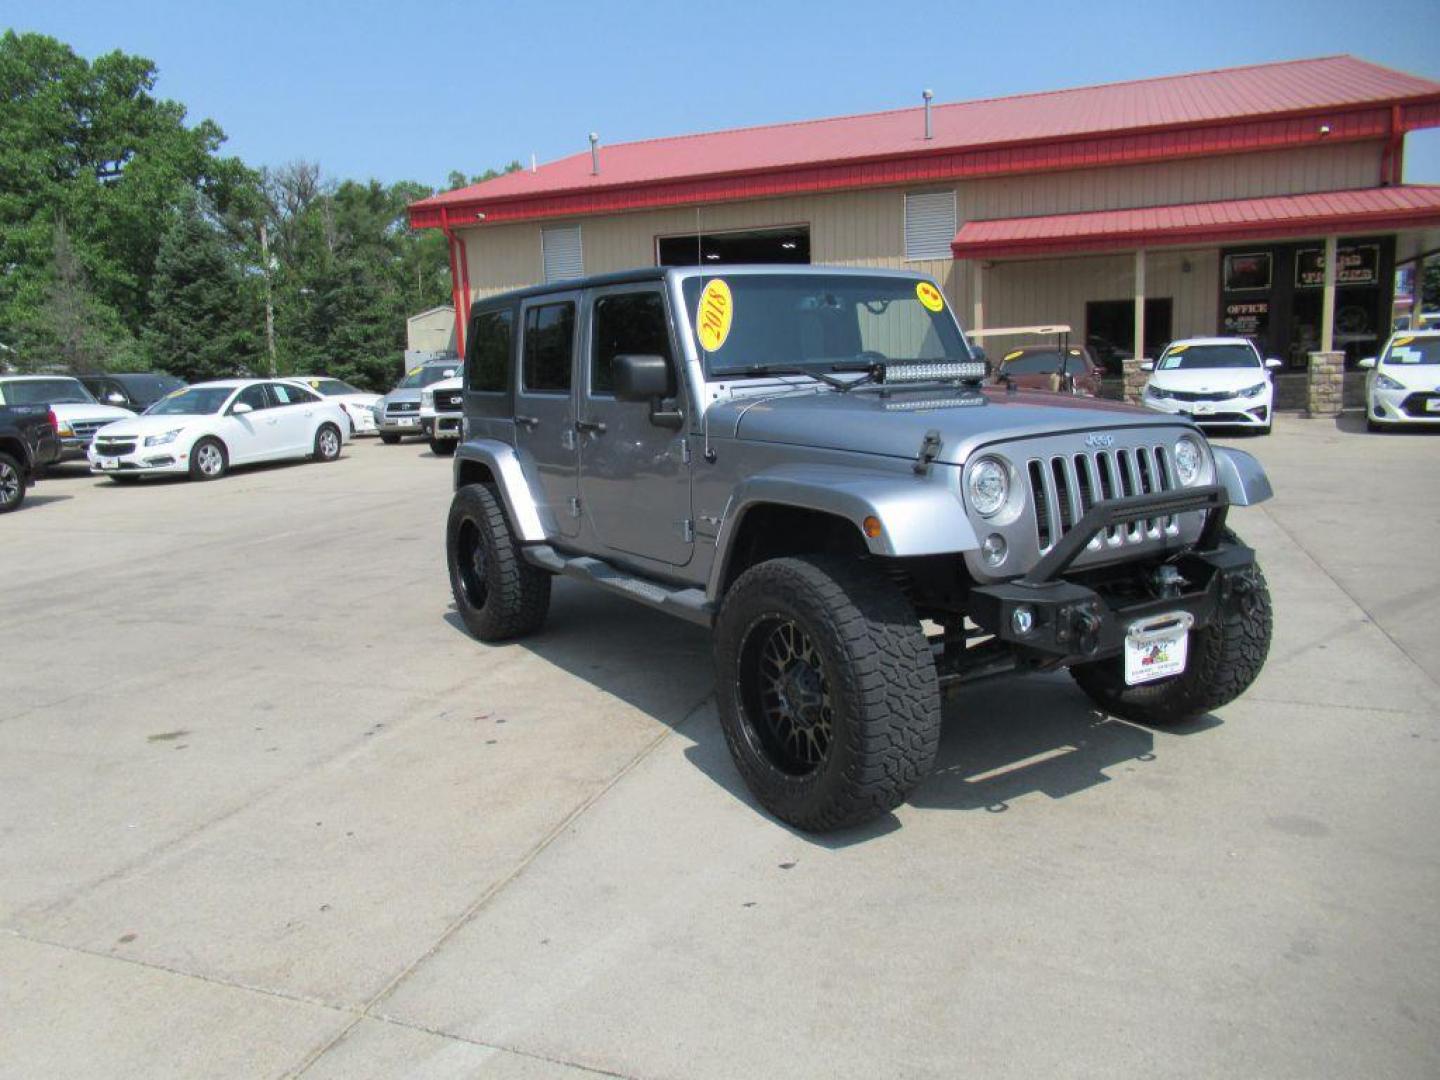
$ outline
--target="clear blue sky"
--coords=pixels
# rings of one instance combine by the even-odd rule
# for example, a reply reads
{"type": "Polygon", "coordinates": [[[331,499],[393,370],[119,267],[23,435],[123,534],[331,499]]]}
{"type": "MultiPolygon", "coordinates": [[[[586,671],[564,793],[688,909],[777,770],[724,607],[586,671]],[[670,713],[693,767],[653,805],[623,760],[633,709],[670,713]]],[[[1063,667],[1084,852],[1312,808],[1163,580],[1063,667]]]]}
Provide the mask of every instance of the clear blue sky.
{"type": "MultiPolygon", "coordinates": [[[[1289,0],[1053,3],[1048,0],[906,3],[842,0],[814,3],[732,1],[718,4],[551,0],[526,4],[307,0],[77,2],[73,0],[0,0],[0,26],[52,34],[89,58],[116,48],[152,59],[159,67],[158,93],[187,104],[192,119],[210,116],[229,134],[228,150],[253,165],[276,165],[300,158],[318,161],[327,176],[441,183],[452,167],[472,172],[535,154],[543,161],[585,149],[592,129],[606,142],[908,106],[929,86],[943,102],[1343,52],[1440,81],[1440,4],[1433,0],[1289,0]]],[[[1440,131],[1409,136],[1405,180],[1440,183],[1440,131]]]]}

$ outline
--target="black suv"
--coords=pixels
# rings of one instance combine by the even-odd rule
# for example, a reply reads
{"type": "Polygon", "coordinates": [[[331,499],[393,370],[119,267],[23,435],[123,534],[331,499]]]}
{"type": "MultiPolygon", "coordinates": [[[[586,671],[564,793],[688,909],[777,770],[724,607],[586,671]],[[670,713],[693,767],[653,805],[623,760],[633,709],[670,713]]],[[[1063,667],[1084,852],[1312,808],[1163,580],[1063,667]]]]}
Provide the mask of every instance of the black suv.
{"type": "Polygon", "coordinates": [[[99,402],[131,410],[140,413],[162,398],[186,385],[183,380],[167,374],[157,373],[134,373],[108,374],[100,375],[80,375],[79,379],[99,402]]]}

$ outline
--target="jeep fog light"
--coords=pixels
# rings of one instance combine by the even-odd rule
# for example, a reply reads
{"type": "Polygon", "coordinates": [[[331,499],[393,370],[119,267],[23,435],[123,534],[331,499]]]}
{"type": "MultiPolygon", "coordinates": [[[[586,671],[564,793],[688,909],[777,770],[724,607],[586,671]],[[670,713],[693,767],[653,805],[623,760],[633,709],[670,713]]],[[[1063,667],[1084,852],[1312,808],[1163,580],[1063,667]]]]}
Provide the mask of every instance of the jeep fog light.
{"type": "Polygon", "coordinates": [[[986,565],[993,568],[1003,564],[1007,554],[1007,545],[1004,537],[997,533],[993,533],[986,537],[982,544],[982,555],[986,565]]]}
{"type": "Polygon", "coordinates": [[[1003,462],[993,457],[979,459],[969,473],[968,485],[971,507],[983,517],[991,517],[1002,509],[1008,499],[1009,491],[1008,472],[1003,462]]]}
{"type": "Polygon", "coordinates": [[[1177,441],[1174,448],[1174,458],[1177,477],[1182,486],[1193,486],[1199,482],[1203,471],[1204,458],[1203,453],[1197,441],[1186,435],[1177,441]]]}

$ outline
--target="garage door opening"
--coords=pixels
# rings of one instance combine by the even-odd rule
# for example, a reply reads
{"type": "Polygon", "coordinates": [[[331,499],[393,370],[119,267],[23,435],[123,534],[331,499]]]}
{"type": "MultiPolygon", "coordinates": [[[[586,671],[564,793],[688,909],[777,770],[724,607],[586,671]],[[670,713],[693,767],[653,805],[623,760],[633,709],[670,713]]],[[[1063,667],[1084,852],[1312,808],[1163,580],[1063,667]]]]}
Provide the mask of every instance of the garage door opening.
{"type": "Polygon", "coordinates": [[[741,263],[780,264],[808,264],[810,260],[810,239],[808,225],[791,227],[692,234],[657,238],[657,266],[719,265],[741,263]]]}

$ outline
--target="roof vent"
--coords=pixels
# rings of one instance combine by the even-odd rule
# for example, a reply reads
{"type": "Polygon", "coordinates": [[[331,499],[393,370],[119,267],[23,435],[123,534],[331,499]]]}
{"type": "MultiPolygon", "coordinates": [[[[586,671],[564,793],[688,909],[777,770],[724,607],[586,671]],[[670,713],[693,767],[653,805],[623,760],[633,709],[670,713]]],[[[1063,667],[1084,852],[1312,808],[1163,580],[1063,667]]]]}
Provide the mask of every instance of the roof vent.
{"type": "Polygon", "coordinates": [[[592,175],[597,176],[600,174],[600,169],[598,149],[599,135],[594,132],[590,132],[589,137],[592,165],[592,175]]]}
{"type": "Polygon", "coordinates": [[[933,91],[929,89],[922,90],[922,97],[924,101],[924,138],[927,140],[933,140],[932,115],[932,107],[933,91]]]}

